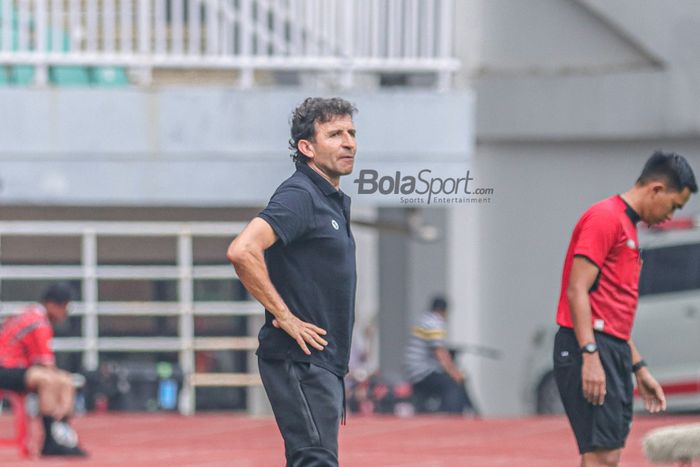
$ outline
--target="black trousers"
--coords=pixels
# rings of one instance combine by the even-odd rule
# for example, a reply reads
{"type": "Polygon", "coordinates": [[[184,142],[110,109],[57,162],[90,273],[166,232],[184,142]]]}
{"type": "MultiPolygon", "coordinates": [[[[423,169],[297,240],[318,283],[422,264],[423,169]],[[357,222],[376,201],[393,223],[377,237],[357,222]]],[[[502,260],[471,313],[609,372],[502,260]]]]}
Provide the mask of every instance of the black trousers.
{"type": "Polygon", "coordinates": [[[259,371],[277,423],[285,443],[286,467],[338,467],[338,432],[343,411],[344,389],[342,378],[319,366],[309,363],[295,362],[288,360],[273,360],[258,358],[259,371]]]}
{"type": "Polygon", "coordinates": [[[471,402],[464,385],[453,380],[448,374],[441,372],[434,372],[412,385],[414,392],[419,398],[439,397],[440,401],[439,412],[454,413],[462,413],[467,409],[472,408],[471,402]]]}

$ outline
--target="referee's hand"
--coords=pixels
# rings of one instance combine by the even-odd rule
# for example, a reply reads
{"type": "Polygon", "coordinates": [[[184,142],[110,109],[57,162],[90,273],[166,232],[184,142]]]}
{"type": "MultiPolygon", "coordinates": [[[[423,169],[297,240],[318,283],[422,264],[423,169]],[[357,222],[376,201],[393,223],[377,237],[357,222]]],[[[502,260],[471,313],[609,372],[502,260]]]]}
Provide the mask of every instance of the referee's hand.
{"type": "Polygon", "coordinates": [[[313,324],[302,321],[291,313],[287,313],[284,318],[275,318],[272,323],[274,327],[282,329],[290,335],[298,344],[305,354],[310,355],[309,345],[318,350],[323,351],[328,342],[320,336],[327,335],[325,330],[313,324]]]}
{"type": "Polygon", "coordinates": [[[642,367],[635,374],[640,395],[644,401],[646,410],[651,413],[655,413],[666,410],[666,401],[663,389],[646,367],[642,367]]]}
{"type": "Polygon", "coordinates": [[[606,382],[605,373],[600,360],[598,352],[591,354],[583,354],[582,377],[582,386],[584,398],[590,403],[594,405],[603,405],[606,393],[606,382]]]}

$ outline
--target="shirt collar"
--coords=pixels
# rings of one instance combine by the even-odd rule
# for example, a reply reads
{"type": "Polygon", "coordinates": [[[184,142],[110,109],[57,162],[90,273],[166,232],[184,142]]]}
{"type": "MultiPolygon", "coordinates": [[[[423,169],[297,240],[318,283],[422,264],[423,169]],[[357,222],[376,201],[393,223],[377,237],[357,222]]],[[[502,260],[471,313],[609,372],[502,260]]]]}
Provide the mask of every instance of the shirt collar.
{"type": "Polygon", "coordinates": [[[641,219],[641,218],[637,212],[624,200],[621,195],[618,195],[619,199],[624,203],[625,207],[625,212],[626,214],[629,218],[633,225],[636,225],[641,219]]]}
{"type": "Polygon", "coordinates": [[[299,163],[295,165],[298,171],[299,171],[311,179],[316,185],[326,196],[333,195],[342,195],[342,192],[334,187],[330,182],[311,168],[305,163],[299,163]]]}

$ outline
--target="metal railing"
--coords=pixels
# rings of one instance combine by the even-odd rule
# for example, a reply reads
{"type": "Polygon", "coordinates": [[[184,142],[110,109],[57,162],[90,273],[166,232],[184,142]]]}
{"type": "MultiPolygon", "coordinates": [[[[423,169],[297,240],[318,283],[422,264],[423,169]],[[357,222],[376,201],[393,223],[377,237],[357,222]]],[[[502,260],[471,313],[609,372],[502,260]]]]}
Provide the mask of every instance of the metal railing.
{"type": "MultiPolygon", "coordinates": [[[[82,285],[82,300],[71,307],[71,315],[82,316],[82,336],[76,337],[54,338],[55,351],[83,351],[83,366],[88,370],[98,369],[100,352],[111,351],[140,352],[178,352],[180,366],[184,375],[179,408],[182,414],[194,413],[195,389],[200,386],[230,386],[247,387],[260,385],[259,375],[255,371],[252,354],[248,359],[254,370],[248,373],[195,373],[195,351],[254,351],[257,347],[257,339],[252,336],[230,337],[195,337],[194,317],[199,316],[260,316],[264,312],[258,303],[252,301],[202,302],[194,300],[194,279],[236,279],[235,271],[230,265],[196,266],[193,260],[193,238],[220,237],[232,238],[244,227],[242,223],[108,222],[58,222],[0,221],[0,282],[8,280],[80,280],[82,285]],[[127,265],[101,265],[98,261],[97,246],[100,238],[109,236],[134,237],[173,237],[177,239],[176,264],[171,266],[127,265]],[[81,244],[80,266],[51,265],[3,265],[2,236],[21,237],[79,237],[81,244]],[[98,295],[98,281],[107,279],[148,280],[177,280],[178,302],[102,302],[98,295]],[[179,321],[177,337],[100,337],[97,319],[101,316],[177,316],[179,321]]],[[[6,313],[18,308],[22,303],[2,302],[2,312],[6,313]]]]}
{"type": "Polygon", "coordinates": [[[142,80],[148,82],[153,68],[187,68],[232,69],[240,71],[240,84],[245,87],[254,84],[254,70],[339,71],[341,85],[350,86],[355,72],[425,72],[437,74],[440,86],[445,87],[460,63],[452,57],[453,17],[453,0],[57,0],[0,0],[0,62],[6,64],[31,64],[38,67],[37,83],[46,84],[48,65],[125,66],[141,72],[142,80]]]}

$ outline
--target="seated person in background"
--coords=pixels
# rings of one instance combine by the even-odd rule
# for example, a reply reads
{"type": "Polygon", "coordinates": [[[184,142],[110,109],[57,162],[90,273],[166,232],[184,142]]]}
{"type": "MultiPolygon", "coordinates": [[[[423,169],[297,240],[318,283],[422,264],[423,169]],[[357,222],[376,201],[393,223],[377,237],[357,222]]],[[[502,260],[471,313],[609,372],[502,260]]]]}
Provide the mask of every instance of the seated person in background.
{"type": "Polygon", "coordinates": [[[408,343],[405,356],[405,369],[409,380],[412,384],[414,394],[418,397],[425,399],[435,397],[441,401],[437,412],[462,413],[470,406],[465,387],[465,377],[455,364],[445,343],[446,332],[445,328],[447,311],[447,301],[441,297],[435,297],[432,302],[431,310],[422,315],[417,325],[413,327],[413,331],[408,343]]]}
{"type": "Polygon", "coordinates": [[[39,394],[40,413],[42,414],[45,438],[41,454],[45,456],[85,456],[86,452],[79,447],[76,433],[68,424],[68,417],[73,409],[75,391],[70,374],[56,368],[54,354],[51,344],[53,333],[51,322],[59,322],[65,320],[69,303],[72,296],[72,289],[68,284],[58,283],[50,286],[43,294],[41,303],[30,305],[17,314],[7,318],[0,331],[0,387],[18,391],[26,390],[35,391],[39,394]]]}

